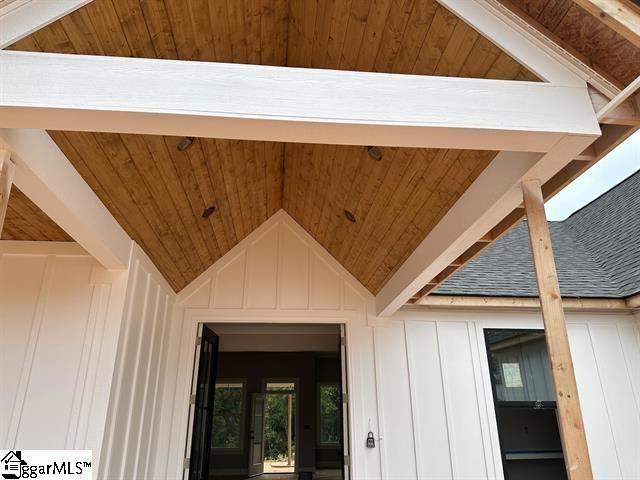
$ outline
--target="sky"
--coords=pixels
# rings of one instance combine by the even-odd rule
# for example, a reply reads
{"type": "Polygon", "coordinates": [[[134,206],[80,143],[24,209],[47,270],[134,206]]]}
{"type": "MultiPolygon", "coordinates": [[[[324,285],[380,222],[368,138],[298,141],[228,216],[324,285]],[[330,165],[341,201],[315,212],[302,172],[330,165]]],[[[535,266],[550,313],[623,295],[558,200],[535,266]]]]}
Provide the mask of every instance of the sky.
{"type": "Polygon", "coordinates": [[[640,131],[638,131],[565,188],[546,203],[545,208],[548,220],[553,221],[563,220],[626,178],[640,169],[640,131]]]}

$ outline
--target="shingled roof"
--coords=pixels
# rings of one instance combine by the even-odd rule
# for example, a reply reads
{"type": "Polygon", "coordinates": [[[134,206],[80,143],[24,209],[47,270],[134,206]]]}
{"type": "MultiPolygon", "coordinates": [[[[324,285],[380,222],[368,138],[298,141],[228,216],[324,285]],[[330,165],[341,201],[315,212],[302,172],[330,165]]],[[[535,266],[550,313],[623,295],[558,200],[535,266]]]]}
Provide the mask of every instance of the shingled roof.
{"type": "MultiPolygon", "coordinates": [[[[640,170],[563,221],[549,222],[561,293],[564,297],[577,298],[624,298],[640,292],[640,170]]],[[[507,234],[454,274],[432,293],[444,295],[499,296],[538,297],[526,222],[523,221],[507,234]]]]}

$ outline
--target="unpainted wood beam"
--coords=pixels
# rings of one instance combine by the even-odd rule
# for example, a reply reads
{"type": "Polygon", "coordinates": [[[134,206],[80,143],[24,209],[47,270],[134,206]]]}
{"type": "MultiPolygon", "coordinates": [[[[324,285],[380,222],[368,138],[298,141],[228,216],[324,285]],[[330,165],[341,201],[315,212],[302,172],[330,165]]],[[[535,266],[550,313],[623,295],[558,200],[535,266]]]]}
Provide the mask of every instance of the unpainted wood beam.
{"type": "Polygon", "coordinates": [[[566,326],[562,301],[553,254],[549,228],[544,209],[544,202],[540,180],[525,180],[522,185],[527,222],[541,306],[547,345],[555,389],[560,431],[568,480],[592,480],[593,478],[586,437],[566,326]]]}
{"type": "Polygon", "coordinates": [[[574,0],[574,2],[614,31],[640,49],[640,8],[635,5],[629,0],[574,0]]]}
{"type": "MultiPolygon", "coordinates": [[[[441,295],[434,295],[427,296],[416,301],[414,305],[436,308],[490,309],[540,309],[540,298],[518,297],[498,297],[476,296],[441,295]]],[[[577,311],[626,311],[630,309],[629,302],[622,299],[575,299],[572,298],[568,299],[562,299],[563,308],[566,310],[577,311]]]]}

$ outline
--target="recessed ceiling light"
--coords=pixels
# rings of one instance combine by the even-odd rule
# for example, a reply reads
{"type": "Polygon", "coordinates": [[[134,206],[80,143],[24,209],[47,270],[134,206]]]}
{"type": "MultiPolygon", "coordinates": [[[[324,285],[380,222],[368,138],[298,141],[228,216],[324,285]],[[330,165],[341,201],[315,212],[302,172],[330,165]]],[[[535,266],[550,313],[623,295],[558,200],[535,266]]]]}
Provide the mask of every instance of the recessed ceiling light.
{"type": "Polygon", "coordinates": [[[353,223],[357,222],[356,221],[356,218],[354,214],[350,211],[348,210],[344,210],[344,214],[347,219],[348,220],[353,223]]]}
{"type": "Polygon", "coordinates": [[[212,214],[215,212],[216,208],[215,206],[211,205],[204,210],[202,214],[202,218],[207,218],[212,214]]]}
{"type": "Polygon", "coordinates": [[[379,147],[375,146],[368,146],[367,149],[368,153],[370,157],[377,161],[378,161],[382,160],[383,156],[382,152],[379,147]]]}
{"type": "Polygon", "coordinates": [[[195,138],[193,137],[185,137],[181,139],[176,148],[180,151],[184,151],[191,147],[195,140],[195,138]]]}

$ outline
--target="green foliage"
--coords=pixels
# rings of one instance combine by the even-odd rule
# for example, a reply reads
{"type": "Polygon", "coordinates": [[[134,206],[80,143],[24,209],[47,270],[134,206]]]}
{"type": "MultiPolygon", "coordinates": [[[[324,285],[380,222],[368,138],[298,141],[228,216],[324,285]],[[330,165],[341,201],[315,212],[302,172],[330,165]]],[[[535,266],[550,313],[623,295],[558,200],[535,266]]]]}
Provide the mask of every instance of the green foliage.
{"type": "Polygon", "coordinates": [[[224,448],[235,449],[240,448],[243,390],[242,385],[235,386],[216,386],[216,390],[214,404],[213,427],[212,432],[212,446],[215,448],[224,448]]]}
{"type": "Polygon", "coordinates": [[[340,389],[338,384],[325,384],[320,386],[320,444],[336,444],[340,443],[341,433],[341,412],[340,389]]]}
{"type": "MultiPolygon", "coordinates": [[[[282,394],[266,394],[265,421],[265,458],[272,460],[283,460],[287,458],[288,399],[288,395],[282,394]]],[[[292,403],[292,450],[295,451],[295,424],[296,398],[293,394],[292,403]]]]}

